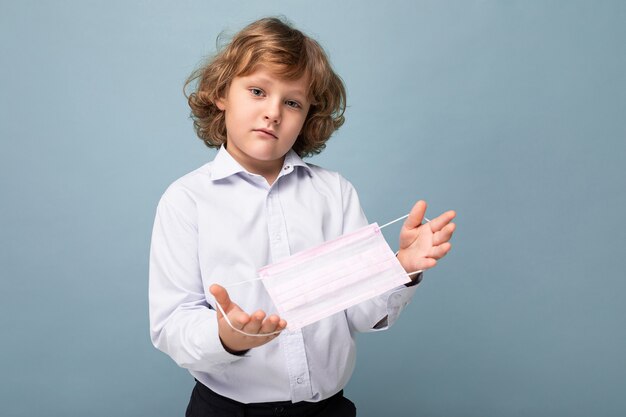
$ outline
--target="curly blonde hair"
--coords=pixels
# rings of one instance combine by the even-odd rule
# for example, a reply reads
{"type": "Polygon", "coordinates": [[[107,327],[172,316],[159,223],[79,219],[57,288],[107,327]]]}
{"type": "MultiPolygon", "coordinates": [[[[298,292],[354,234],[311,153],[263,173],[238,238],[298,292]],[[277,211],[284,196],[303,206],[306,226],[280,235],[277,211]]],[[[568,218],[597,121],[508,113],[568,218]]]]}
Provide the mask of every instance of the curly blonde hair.
{"type": "Polygon", "coordinates": [[[260,65],[267,66],[277,76],[287,80],[295,80],[307,75],[310,84],[308,93],[311,105],[302,129],[292,149],[301,157],[309,156],[320,153],[333,132],[343,125],[346,102],[346,91],[341,78],[334,72],[322,47],[315,41],[279,18],[271,17],[258,20],[250,24],[239,32],[204,65],[193,72],[185,83],[184,91],[190,107],[196,133],[208,147],[216,148],[226,143],[226,129],[224,113],[215,105],[217,100],[224,97],[234,77],[250,75],[260,65]],[[187,95],[187,87],[195,82],[195,91],[187,95]]]}

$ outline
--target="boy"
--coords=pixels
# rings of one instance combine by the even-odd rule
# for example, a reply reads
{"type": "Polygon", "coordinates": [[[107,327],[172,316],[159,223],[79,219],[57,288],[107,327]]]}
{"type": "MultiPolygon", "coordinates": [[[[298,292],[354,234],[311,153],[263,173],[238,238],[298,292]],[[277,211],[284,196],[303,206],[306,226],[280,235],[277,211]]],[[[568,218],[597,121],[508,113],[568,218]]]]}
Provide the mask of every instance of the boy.
{"type": "MultiPolygon", "coordinates": [[[[150,315],[152,343],[189,371],[196,379],[186,416],[285,415],[328,416],[356,416],[354,405],[342,395],[355,363],[354,333],[381,330],[391,326],[415,291],[414,282],[362,303],[296,331],[285,331],[286,321],[271,312],[273,305],[260,281],[231,285],[255,278],[258,268],[367,225],[354,188],[340,175],[303,162],[301,157],[321,152],[332,132],[344,124],[345,90],[340,78],[334,73],[320,45],[279,19],[270,18],[257,21],[244,28],[204,67],[193,73],[187,84],[197,80],[197,89],[188,98],[197,133],[209,147],[220,147],[214,160],[171,184],[159,202],[153,231],[150,265],[150,315]],[[241,334],[232,328],[215,303],[220,305],[234,328],[258,337],[241,334]]],[[[398,259],[407,272],[432,268],[450,249],[454,212],[450,211],[422,225],[426,204],[419,201],[413,208],[401,231],[398,259]]]]}

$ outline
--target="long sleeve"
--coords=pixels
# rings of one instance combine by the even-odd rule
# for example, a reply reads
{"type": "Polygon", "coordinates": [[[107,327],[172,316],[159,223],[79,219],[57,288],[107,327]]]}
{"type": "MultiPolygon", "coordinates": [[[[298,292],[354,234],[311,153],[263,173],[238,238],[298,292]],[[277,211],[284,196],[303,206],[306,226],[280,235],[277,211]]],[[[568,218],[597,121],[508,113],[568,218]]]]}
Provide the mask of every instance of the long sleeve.
{"type": "Polygon", "coordinates": [[[207,303],[200,273],[198,257],[198,235],[195,208],[192,201],[185,198],[185,194],[178,190],[174,199],[179,207],[175,207],[168,199],[167,193],[159,203],[154,224],[150,252],[149,285],[150,334],[153,345],[167,354],[180,366],[192,370],[210,373],[223,371],[224,365],[240,358],[225,351],[219,339],[215,312],[207,303]]]}
{"type": "MultiPolygon", "coordinates": [[[[359,332],[368,332],[385,330],[395,322],[404,308],[409,304],[416,290],[416,284],[409,287],[403,286],[386,292],[378,296],[347,309],[346,314],[351,330],[359,332]]],[[[341,176],[342,200],[344,216],[343,233],[350,232],[369,224],[364,214],[356,191],[352,185],[341,176]]]]}

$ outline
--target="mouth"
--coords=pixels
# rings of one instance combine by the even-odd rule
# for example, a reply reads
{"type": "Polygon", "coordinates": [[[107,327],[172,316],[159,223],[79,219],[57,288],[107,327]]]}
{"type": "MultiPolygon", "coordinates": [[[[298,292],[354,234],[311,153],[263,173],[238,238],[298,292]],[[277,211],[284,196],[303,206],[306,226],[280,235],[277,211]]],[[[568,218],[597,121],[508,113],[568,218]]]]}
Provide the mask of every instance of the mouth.
{"type": "Polygon", "coordinates": [[[274,131],[267,129],[254,129],[255,132],[257,132],[261,133],[265,136],[271,137],[275,139],[278,139],[274,131]]]}

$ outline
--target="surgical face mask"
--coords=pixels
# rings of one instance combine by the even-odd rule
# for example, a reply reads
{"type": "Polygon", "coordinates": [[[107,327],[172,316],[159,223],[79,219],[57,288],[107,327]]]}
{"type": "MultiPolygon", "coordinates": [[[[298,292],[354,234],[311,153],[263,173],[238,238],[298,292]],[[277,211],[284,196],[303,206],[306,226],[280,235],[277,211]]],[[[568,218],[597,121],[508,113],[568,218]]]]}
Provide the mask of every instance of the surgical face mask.
{"type": "MultiPolygon", "coordinates": [[[[411,281],[410,276],[423,271],[416,271],[408,274],[401,265],[382,235],[381,229],[407,217],[407,215],[386,224],[381,227],[374,223],[286,258],[278,262],[261,268],[258,273],[277,310],[278,315],[286,321],[288,330],[293,331],[339,312],[411,281]]],[[[233,327],[220,305],[216,303],[228,323],[235,331],[250,336],[264,336],[278,332],[263,334],[249,334],[233,327]]]]}

